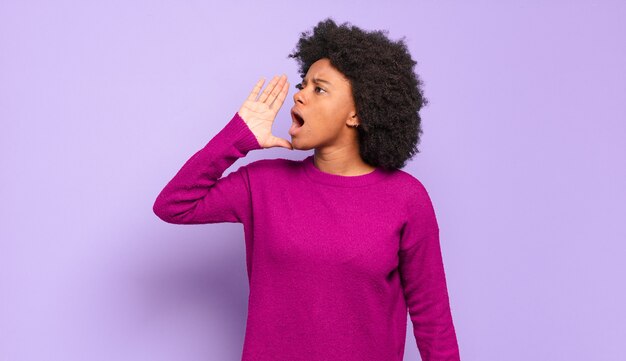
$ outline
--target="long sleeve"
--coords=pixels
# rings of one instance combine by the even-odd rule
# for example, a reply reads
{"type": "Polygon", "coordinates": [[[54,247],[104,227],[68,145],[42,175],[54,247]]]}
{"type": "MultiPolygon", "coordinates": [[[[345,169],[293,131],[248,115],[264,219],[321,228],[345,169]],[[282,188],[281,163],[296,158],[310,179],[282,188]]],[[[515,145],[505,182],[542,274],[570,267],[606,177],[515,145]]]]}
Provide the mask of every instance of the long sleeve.
{"type": "Polygon", "coordinates": [[[176,224],[194,224],[228,222],[237,222],[242,223],[251,215],[251,200],[248,181],[247,166],[243,166],[223,177],[222,174],[239,158],[243,157],[251,150],[262,148],[254,135],[239,114],[235,113],[232,119],[201,149],[190,158],[164,188],[157,197],[153,206],[153,212],[161,219],[166,222],[176,224]]]}
{"type": "Polygon", "coordinates": [[[423,361],[460,361],[460,356],[449,303],[449,299],[439,238],[439,230],[430,198],[425,192],[419,198],[421,203],[411,207],[403,230],[399,255],[400,263],[399,267],[404,294],[413,326],[413,330],[419,352],[423,361]]]}

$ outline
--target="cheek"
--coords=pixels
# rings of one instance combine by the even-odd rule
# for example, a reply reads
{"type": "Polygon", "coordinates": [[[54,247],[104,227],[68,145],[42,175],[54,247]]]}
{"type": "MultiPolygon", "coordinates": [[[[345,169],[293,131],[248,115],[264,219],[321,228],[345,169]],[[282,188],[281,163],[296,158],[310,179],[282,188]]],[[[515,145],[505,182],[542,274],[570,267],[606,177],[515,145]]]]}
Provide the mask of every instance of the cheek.
{"type": "Polygon", "coordinates": [[[308,124],[309,129],[317,134],[327,136],[337,134],[345,124],[345,120],[346,108],[345,103],[339,102],[328,102],[320,105],[316,110],[315,115],[313,116],[308,124]]]}
{"type": "Polygon", "coordinates": [[[321,135],[326,138],[332,138],[338,135],[341,131],[342,126],[343,122],[342,123],[341,117],[336,114],[330,114],[316,125],[315,131],[321,135]]]}

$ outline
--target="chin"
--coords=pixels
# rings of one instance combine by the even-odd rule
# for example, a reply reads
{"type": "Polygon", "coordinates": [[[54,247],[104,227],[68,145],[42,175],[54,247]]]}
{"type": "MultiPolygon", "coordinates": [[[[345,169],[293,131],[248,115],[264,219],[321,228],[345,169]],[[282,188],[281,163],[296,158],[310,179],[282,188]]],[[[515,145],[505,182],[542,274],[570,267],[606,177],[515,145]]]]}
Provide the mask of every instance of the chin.
{"type": "Polygon", "coordinates": [[[305,144],[303,144],[296,138],[298,137],[292,137],[291,143],[292,145],[293,150],[299,150],[304,151],[313,149],[316,147],[305,144]]]}

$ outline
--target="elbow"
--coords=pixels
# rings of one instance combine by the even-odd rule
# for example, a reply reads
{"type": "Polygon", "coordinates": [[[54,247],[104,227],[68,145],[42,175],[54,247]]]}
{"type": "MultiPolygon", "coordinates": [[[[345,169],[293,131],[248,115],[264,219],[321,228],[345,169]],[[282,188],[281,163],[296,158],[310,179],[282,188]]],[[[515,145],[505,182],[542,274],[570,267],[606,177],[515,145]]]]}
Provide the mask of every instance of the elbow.
{"type": "Polygon", "coordinates": [[[161,201],[160,198],[157,198],[153,205],[152,209],[154,214],[160,219],[166,223],[177,224],[175,217],[173,217],[172,213],[168,211],[168,209],[167,204],[161,201]]]}
{"type": "Polygon", "coordinates": [[[164,200],[159,196],[154,203],[152,208],[153,212],[158,218],[167,223],[174,224],[188,224],[193,223],[191,219],[193,215],[193,208],[182,207],[172,202],[168,202],[164,200]]]}
{"type": "Polygon", "coordinates": [[[164,221],[169,223],[168,220],[169,219],[166,212],[165,213],[164,209],[158,199],[154,202],[152,209],[154,214],[160,219],[164,221]]]}

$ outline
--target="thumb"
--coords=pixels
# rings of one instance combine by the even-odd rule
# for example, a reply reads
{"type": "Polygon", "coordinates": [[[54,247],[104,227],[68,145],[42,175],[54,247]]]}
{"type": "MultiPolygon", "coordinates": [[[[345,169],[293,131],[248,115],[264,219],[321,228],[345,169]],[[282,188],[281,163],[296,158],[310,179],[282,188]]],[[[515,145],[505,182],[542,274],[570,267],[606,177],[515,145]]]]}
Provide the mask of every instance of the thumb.
{"type": "Polygon", "coordinates": [[[270,147],[283,147],[288,149],[293,150],[292,144],[290,142],[285,139],[279,137],[273,136],[272,137],[270,144],[271,144],[270,147]]]}

